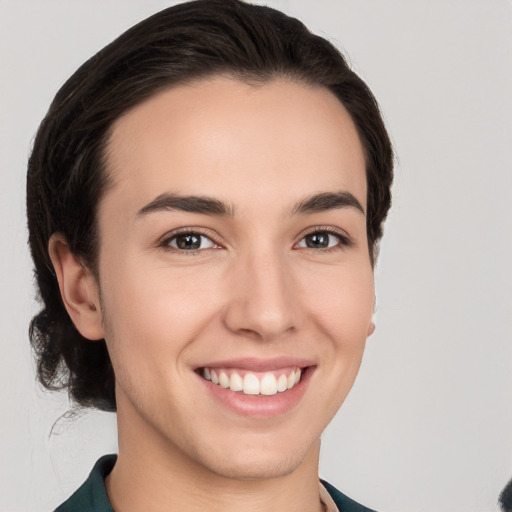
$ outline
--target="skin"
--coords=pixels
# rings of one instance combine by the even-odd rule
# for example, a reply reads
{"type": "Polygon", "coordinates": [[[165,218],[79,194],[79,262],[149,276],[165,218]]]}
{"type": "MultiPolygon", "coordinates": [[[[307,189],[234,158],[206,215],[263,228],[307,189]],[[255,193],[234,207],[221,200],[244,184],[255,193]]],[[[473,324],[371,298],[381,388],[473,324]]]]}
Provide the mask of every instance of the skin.
{"type": "Polygon", "coordinates": [[[49,245],[65,304],[80,333],[91,339],[105,338],[115,371],[118,411],[119,459],[106,484],[115,511],[128,512],[135,510],[310,511],[321,510],[318,494],[318,466],[320,435],[347,396],[359,369],[367,336],[371,333],[374,298],[373,273],[368,247],[365,213],[353,206],[292,214],[293,207],[313,194],[348,192],[366,209],[366,183],[363,151],[352,120],[340,102],[327,90],[281,80],[254,86],[221,76],[161,92],[122,116],[114,125],[108,147],[108,167],[113,183],[100,202],[98,213],[100,238],[99,281],[71,255],[64,239],[56,234],[49,245]],[[308,385],[298,404],[284,413],[264,418],[240,415],[226,408],[208,392],[194,369],[209,362],[240,357],[271,358],[279,356],[303,357],[315,363],[308,385]],[[140,213],[143,208],[163,194],[212,197],[229,204],[233,215],[216,215],[167,209],[140,213]],[[182,228],[203,234],[203,248],[189,252],[176,248],[176,230],[182,228]],[[307,247],[305,236],[313,231],[325,233],[329,248],[307,247]]]}

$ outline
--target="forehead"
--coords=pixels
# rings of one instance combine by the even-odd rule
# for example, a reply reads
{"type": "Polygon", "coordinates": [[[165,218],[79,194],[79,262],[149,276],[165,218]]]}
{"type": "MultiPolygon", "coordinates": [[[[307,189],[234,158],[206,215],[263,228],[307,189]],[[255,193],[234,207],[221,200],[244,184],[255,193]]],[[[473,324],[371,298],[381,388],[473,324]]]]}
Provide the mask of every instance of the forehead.
{"type": "Polygon", "coordinates": [[[107,152],[108,169],[114,184],[105,196],[124,197],[124,207],[133,212],[161,193],[204,194],[236,202],[254,201],[256,196],[280,198],[283,202],[287,196],[333,190],[348,190],[358,198],[362,205],[366,206],[366,184],[364,154],[354,124],[340,101],[326,89],[278,79],[258,86],[224,77],[215,77],[190,84],[174,87],[157,94],[120,117],[113,126],[107,152]]]}

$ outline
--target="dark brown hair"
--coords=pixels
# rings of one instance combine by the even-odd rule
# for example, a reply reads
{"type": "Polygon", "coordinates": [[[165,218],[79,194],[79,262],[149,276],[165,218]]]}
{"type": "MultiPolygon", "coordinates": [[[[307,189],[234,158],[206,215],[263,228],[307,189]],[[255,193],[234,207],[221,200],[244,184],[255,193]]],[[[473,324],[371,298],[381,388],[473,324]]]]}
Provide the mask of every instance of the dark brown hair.
{"type": "Polygon", "coordinates": [[[83,338],[75,328],[64,307],[48,252],[48,243],[52,233],[61,233],[66,239],[72,252],[93,271],[97,270],[98,241],[95,215],[97,206],[109,184],[105,154],[111,126],[126,111],[163,89],[213,75],[224,74],[252,83],[264,83],[279,77],[331,90],[346,108],[355,123],[365,152],[368,189],[367,206],[367,230],[370,254],[373,262],[382,232],[382,225],[390,206],[393,159],[391,145],[374,96],[366,85],[348,66],[340,52],[328,41],[311,33],[301,22],[269,7],[252,5],[236,0],[196,0],[168,8],[135,25],[81,66],[59,90],[38,130],[28,166],[27,185],[27,208],[30,246],[43,310],[31,321],[30,336],[37,357],[39,380],[49,389],[66,388],[77,404],[115,411],[114,373],[104,340],[92,342],[83,338]]]}

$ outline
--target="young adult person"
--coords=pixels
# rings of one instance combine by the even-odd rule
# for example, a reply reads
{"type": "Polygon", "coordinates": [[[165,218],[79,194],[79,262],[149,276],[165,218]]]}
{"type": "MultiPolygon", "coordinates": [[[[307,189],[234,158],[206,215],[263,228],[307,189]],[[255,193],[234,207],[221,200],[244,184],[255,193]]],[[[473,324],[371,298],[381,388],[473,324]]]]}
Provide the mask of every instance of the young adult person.
{"type": "Polygon", "coordinates": [[[347,396],[358,371],[367,337],[373,332],[373,267],[384,220],[390,205],[393,152],[373,94],[329,42],[310,33],[299,21],[271,8],[230,0],[199,0],[171,7],[134,26],[84,64],[58,92],[36,136],[28,170],[27,195],[29,238],[43,309],[32,321],[31,337],[38,359],[39,380],[49,388],[66,387],[77,404],[117,412],[120,453],[100,458],[85,484],[56,510],[129,512],[139,510],[347,511],[369,511],[318,478],[320,435],[347,396]]]}

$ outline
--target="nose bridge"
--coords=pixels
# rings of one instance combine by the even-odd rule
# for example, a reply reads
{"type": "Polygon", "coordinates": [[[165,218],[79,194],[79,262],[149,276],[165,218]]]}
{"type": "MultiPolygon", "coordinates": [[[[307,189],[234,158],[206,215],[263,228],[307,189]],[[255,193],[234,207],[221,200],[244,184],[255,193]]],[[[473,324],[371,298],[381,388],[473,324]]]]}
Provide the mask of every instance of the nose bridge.
{"type": "Polygon", "coordinates": [[[298,317],[296,313],[297,305],[296,288],[291,270],[285,257],[277,250],[267,246],[251,250],[238,260],[232,274],[231,290],[232,290],[230,303],[226,312],[226,323],[229,329],[233,331],[252,332],[262,339],[269,339],[280,335],[296,327],[298,317]]]}

